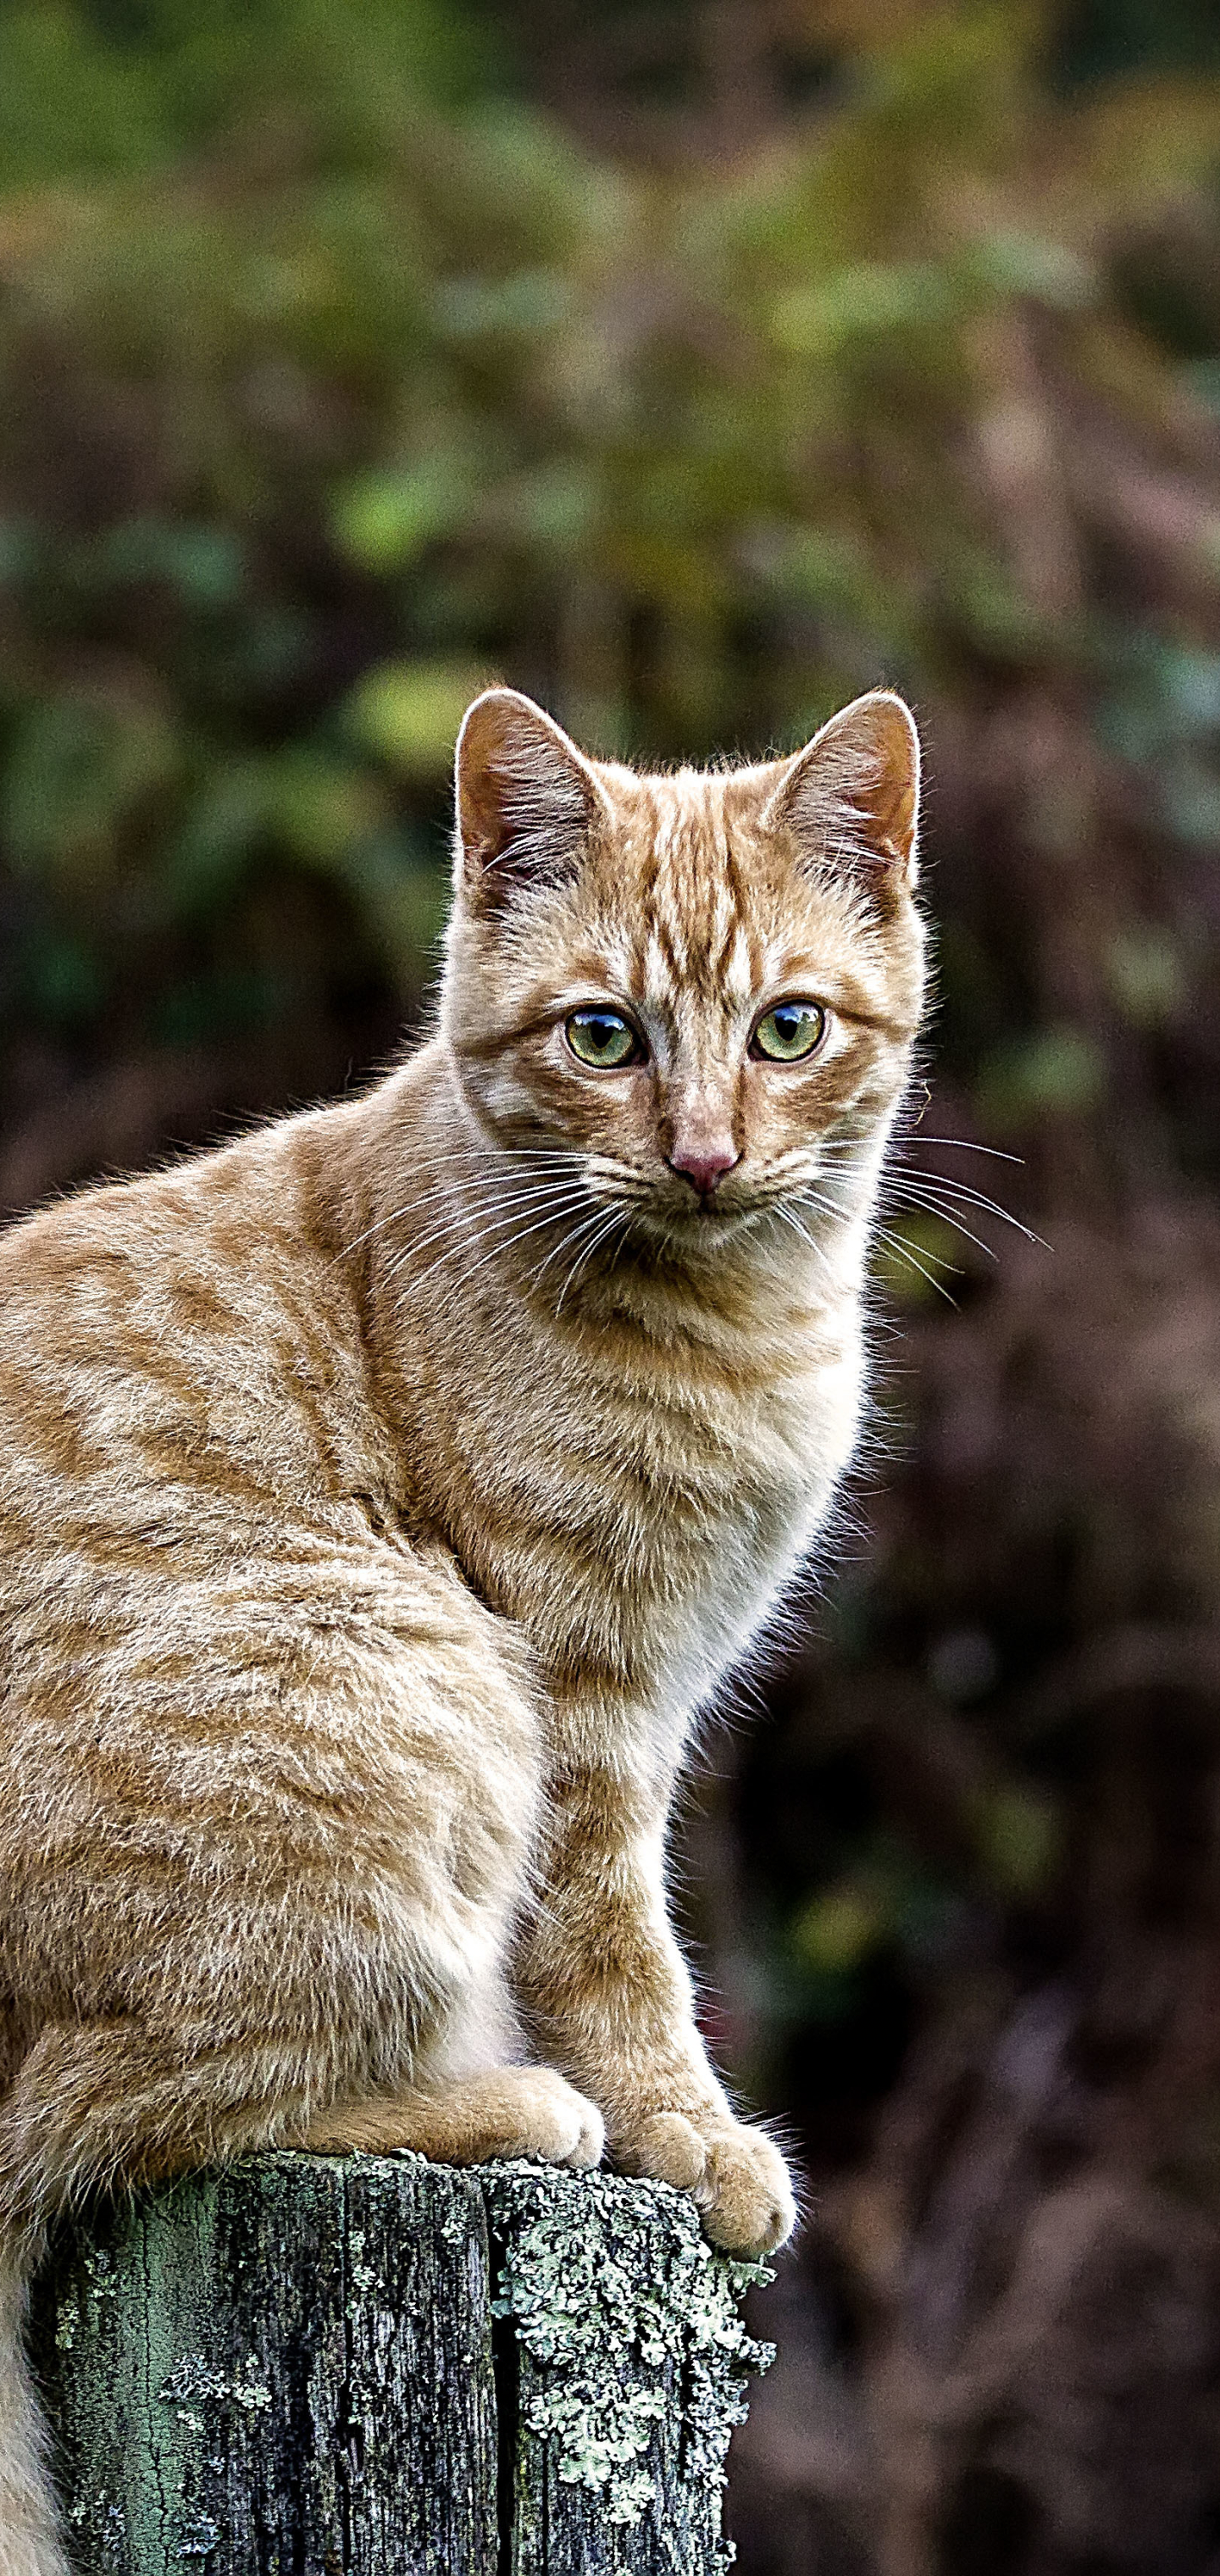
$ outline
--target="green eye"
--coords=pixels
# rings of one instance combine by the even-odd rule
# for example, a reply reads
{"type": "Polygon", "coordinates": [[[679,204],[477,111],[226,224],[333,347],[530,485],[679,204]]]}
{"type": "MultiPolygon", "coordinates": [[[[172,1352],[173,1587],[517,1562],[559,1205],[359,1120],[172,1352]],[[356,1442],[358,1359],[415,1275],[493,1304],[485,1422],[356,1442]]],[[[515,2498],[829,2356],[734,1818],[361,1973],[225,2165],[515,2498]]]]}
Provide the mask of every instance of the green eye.
{"type": "Polygon", "coordinates": [[[795,1063],[811,1055],[819,1045],[827,1027],[827,1014],[819,1004],[804,1000],[793,1000],[780,1003],[762,1017],[755,1028],[750,1051],[756,1056],[779,1063],[795,1063]]]}
{"type": "Polygon", "coordinates": [[[632,1025],[618,1013],[607,1008],[589,1007],[573,1013],[566,1023],[565,1034],[569,1048],[584,1065],[598,1070],[614,1070],[640,1060],[643,1054],[641,1043],[632,1025]]]}

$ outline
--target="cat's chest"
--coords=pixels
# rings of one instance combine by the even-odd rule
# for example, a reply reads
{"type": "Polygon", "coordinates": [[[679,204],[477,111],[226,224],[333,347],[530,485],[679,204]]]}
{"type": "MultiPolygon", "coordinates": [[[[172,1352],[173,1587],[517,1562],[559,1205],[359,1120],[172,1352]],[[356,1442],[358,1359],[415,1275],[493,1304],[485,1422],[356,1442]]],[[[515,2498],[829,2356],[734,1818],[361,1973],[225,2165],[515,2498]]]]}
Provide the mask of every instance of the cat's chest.
{"type": "Polygon", "coordinates": [[[854,1444],[860,1374],[852,1358],[822,1352],[788,1374],[782,1384],[710,1408],[678,1404],[661,1424],[650,1420],[633,1450],[619,1462],[613,1503],[618,1567],[626,1568],[635,1542],[635,1580],[620,1613],[627,1632],[637,1620],[642,1637],[652,1640],[667,1660],[710,1657],[714,1666],[736,1650],[823,1522],[834,1486],[854,1444]]]}
{"type": "Polygon", "coordinates": [[[854,1446],[860,1387],[859,1339],[851,1329],[840,1325],[793,1338],[771,1362],[743,1353],[740,1366],[683,1366],[681,1351],[666,1365],[617,1377],[611,1369],[576,1372],[538,1391],[514,1443],[502,1445],[496,1476],[502,1504],[496,1587],[530,1631],[548,1663],[619,1676],[624,1691],[694,1702],[741,1650],[824,1520],[833,1490],[854,1446]]]}

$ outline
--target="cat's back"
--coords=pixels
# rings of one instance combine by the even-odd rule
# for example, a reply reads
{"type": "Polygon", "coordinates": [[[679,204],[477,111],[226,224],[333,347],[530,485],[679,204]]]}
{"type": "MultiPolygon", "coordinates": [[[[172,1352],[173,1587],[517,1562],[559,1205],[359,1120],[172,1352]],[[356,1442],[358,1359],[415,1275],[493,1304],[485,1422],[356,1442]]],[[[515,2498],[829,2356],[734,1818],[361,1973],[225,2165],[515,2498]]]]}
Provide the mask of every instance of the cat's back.
{"type": "Polygon", "coordinates": [[[318,1512],[368,1477],[367,1449],[373,1429],[349,1275],[319,1226],[303,1138],[342,1110],[284,1123],[170,1170],[83,1192],[15,1225],[0,1237],[0,1518],[9,1548],[23,1537],[50,1552],[87,1527],[96,1546],[172,1541],[185,1554],[292,1509],[318,1512]]]}

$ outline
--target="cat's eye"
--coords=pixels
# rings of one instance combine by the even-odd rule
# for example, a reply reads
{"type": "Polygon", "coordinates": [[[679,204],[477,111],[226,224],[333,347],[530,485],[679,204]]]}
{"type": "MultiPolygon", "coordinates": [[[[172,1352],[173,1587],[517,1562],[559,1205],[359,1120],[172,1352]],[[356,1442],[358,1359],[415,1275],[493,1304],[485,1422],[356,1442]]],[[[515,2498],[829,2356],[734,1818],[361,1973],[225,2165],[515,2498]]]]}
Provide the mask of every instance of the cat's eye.
{"type": "Polygon", "coordinates": [[[750,1051],[754,1056],[778,1063],[796,1063],[814,1054],[827,1028],[827,1013],[818,1003],[802,999],[794,999],[779,1003],[759,1019],[751,1040],[750,1051]]]}
{"type": "Polygon", "coordinates": [[[622,1015],[608,1008],[589,1006],[574,1012],[566,1022],[565,1035],[570,1049],[582,1064],[597,1070],[617,1070],[642,1060],[644,1050],[636,1030],[622,1015]]]}

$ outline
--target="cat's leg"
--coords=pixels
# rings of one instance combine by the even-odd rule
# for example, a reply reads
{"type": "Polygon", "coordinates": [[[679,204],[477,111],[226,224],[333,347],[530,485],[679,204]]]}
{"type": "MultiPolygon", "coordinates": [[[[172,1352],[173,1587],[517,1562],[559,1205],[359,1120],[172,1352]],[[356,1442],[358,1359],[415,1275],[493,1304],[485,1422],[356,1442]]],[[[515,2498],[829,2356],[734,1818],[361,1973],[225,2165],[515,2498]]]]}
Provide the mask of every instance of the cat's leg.
{"type": "Polygon", "coordinates": [[[518,1993],[541,2046],[600,2104],[610,2149],[624,2169],[692,2190],[711,2239],[733,2252],[769,2252],[790,2234],[797,2213],[784,2158],[765,2132],[737,2120],[708,2060],[695,2020],[690,1978],[667,1917],[663,1875],[665,1805],[622,1773],[585,1766],[554,1783],[542,1902],[523,1933],[518,1960],[518,1993]]]}
{"type": "Polygon", "coordinates": [[[513,1923],[531,1877],[541,1795],[542,1725],[525,1650],[444,1561],[397,1549],[325,1548],[311,1534],[270,1561],[250,1557],[212,1584],[131,1586],[109,1618],[99,1609],[69,1690],[57,1660],[26,1675],[23,1717],[6,1746],[6,1796],[0,1843],[17,1895],[0,1914],[0,1992],[16,1998],[0,2028],[0,2576],[64,2576],[37,2412],[22,2356],[19,2325],[45,2219],[92,2188],[149,2183],[259,2147],[301,2142],[338,2102],[347,2128],[330,2123],[333,2143],[417,2146],[468,2161],[506,2148],[577,2163],[600,2152],[601,2117],[552,2071],[503,2065],[523,2047],[505,1981],[513,1923]]]}
{"type": "Polygon", "coordinates": [[[300,2144],[333,2151],[411,2148],[445,2160],[470,2163],[498,2154],[524,2153],[571,2165],[596,2163],[603,2142],[600,2115],[551,2067],[508,2067],[418,2093],[387,2094],[307,2117],[300,2108],[312,2078],[306,2050],[286,2048],[281,2034],[269,2034],[262,2056],[248,2043],[193,2053],[181,2041],[131,2023],[48,2028],[30,2051],[0,2113],[0,2244],[36,2245],[50,2215],[89,2190],[117,2181],[139,2187],[267,2145],[300,2144]]]}
{"type": "Polygon", "coordinates": [[[315,2115],[302,2131],[292,2130],[285,2143],[324,2153],[385,2153],[409,2149],[446,2163],[474,2165],[495,2157],[534,2157],[584,2170],[600,2161],[605,2146],[602,2114],[551,2066],[525,2062],[526,2049],[500,1957],[487,1974],[473,1983],[453,2009],[437,2040],[411,2067],[409,2078],[387,2090],[346,2094],[315,2115]]]}
{"type": "Polygon", "coordinates": [[[375,2105],[378,2139],[471,2160],[505,2149],[590,2162],[600,2150],[599,2116],[553,2072],[511,2064],[526,2051],[506,1983],[513,1924],[531,1877],[541,1801],[542,1724],[527,1651],[512,1629],[475,1599],[447,1559],[387,1549],[315,1549],[304,1561],[292,1550],[211,1590],[155,1595],[138,1621],[129,1613],[74,1695],[54,1700],[54,1724],[31,1725],[14,1769],[18,1814],[30,1816],[23,1918],[0,1932],[22,1964],[26,2042],[11,2091],[0,2095],[0,2226],[4,2157],[34,2156],[48,2207],[85,2182],[131,2181],[306,2133],[335,2106],[375,2105]],[[49,1814],[56,1826],[45,1863],[33,1844],[49,1814]]]}
{"type": "Polygon", "coordinates": [[[553,2068],[538,2065],[508,2066],[445,2083],[333,2108],[313,2120],[298,2143],[317,2151],[382,2153],[408,2147],[444,2163],[475,2164],[494,2157],[531,2156],[583,2170],[600,2162],[604,2143],[602,2115],[553,2068]]]}

